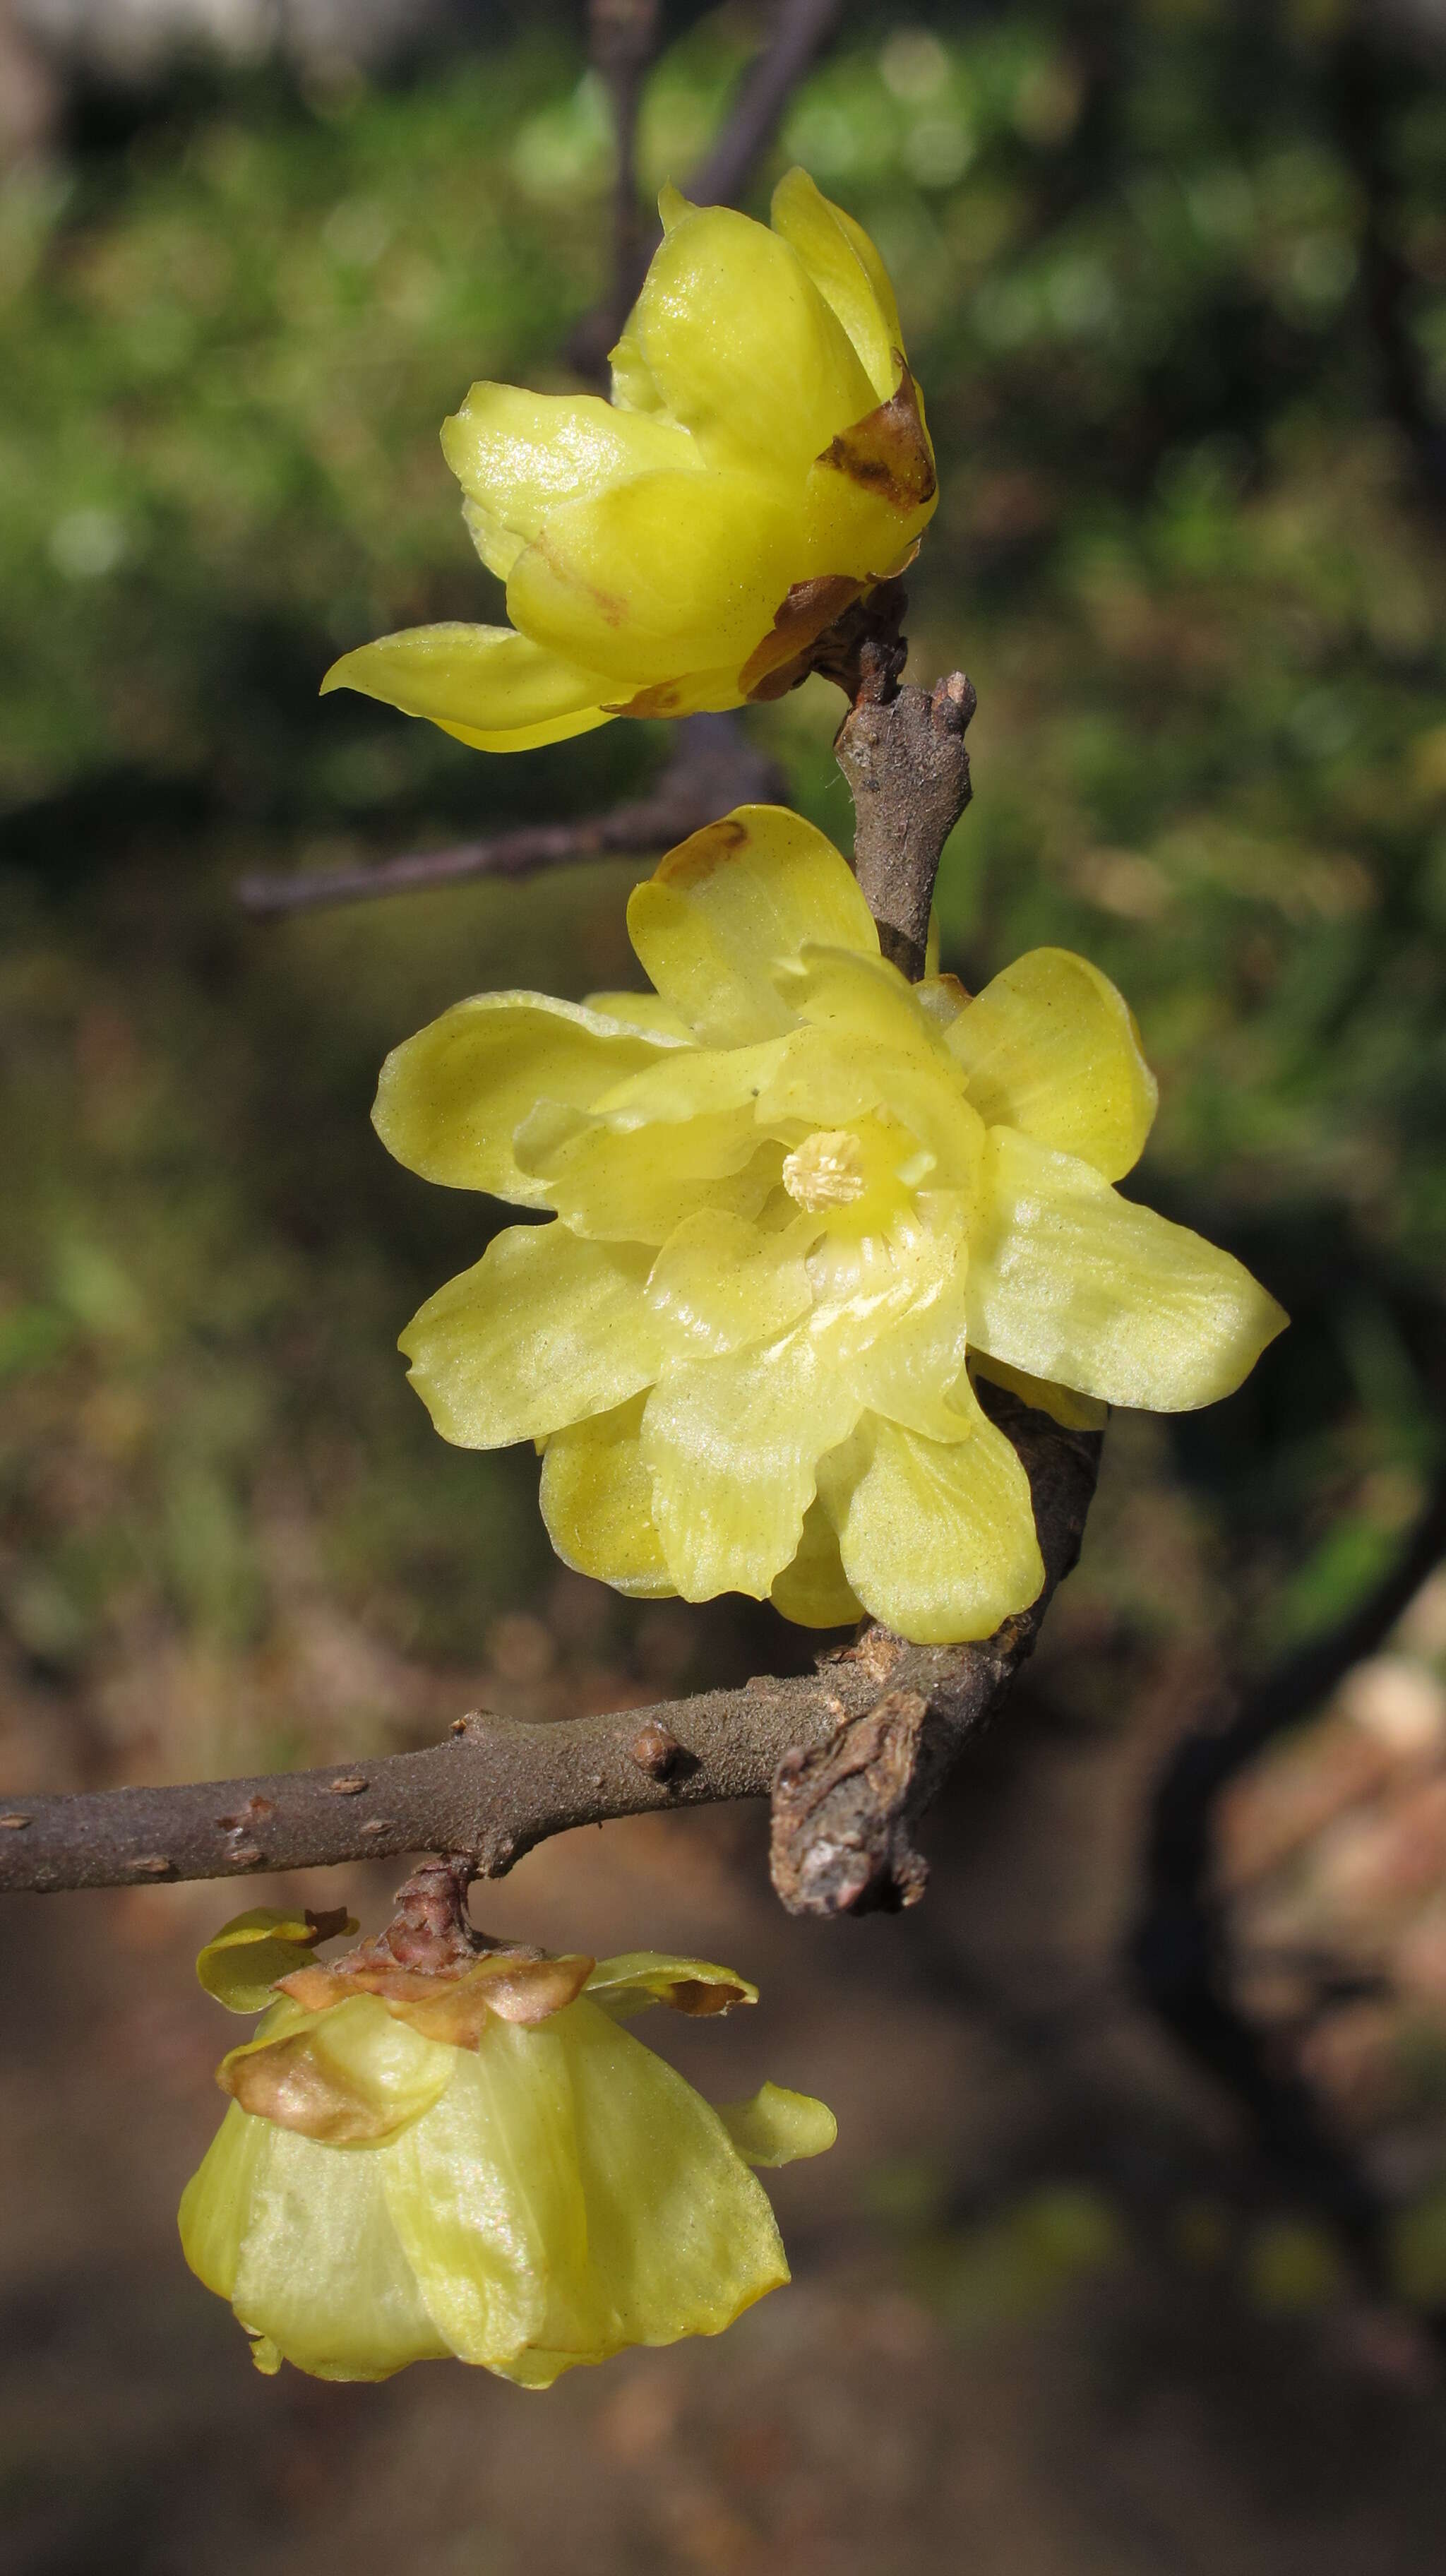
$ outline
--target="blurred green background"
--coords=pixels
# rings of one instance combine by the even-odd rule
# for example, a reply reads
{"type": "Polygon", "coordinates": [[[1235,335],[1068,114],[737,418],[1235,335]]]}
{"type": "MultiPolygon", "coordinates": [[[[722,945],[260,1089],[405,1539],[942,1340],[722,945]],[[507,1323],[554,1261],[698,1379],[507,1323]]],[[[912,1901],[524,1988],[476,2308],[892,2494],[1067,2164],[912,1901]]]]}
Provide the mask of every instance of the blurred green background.
{"type": "MultiPolygon", "coordinates": [[[[464,991],[522,983],[568,994],[627,979],[626,862],[257,924],[234,901],[239,875],[373,859],[636,792],[668,753],[665,728],[621,724],[544,754],[489,760],[359,698],[315,696],[336,653],[391,627],[501,611],[467,540],[436,429],[477,375],[562,388],[568,333],[605,290],[613,147],[577,11],[543,0],[364,72],[340,57],[168,58],[139,86],[66,65],[53,130],[0,184],[0,1632],[9,1788],[253,1769],[427,1739],[473,1699],[558,1715],[806,1654],[766,1613],[633,1609],[553,1566],[534,1513],[535,1461],[449,1452],[407,1390],[394,1338],[423,1294],[476,1255],[498,1213],[392,1168],[366,1122],[385,1050],[464,991]]],[[[749,203],[795,158],[872,229],[892,270],[938,450],[943,501],[910,584],[916,678],[963,663],[978,686],[973,801],[940,876],[946,958],[972,986],[1037,941],[1079,946],[1120,981],[1163,1081],[1160,1124],[1131,1190],[1239,1250],[1295,1318],[1239,1397],[1196,1421],[1118,1421],[1085,1562],[1058,1611],[1037,1702],[1070,1745],[1098,1748],[1112,1882],[1091,1914],[1106,1953],[1129,1895],[1142,1783],[1209,1680],[1323,1629],[1374,1580],[1440,1466],[1446,1377],[1446,42],[1434,14],[1313,0],[1060,0],[1056,7],[846,9],[838,42],[795,96],[749,203]]],[[[1044,2157],[1039,2196],[973,2216],[940,2272],[933,2183],[880,2149],[874,2201],[968,2314],[1030,2307],[1036,2284],[1109,2264],[1121,2180],[1093,2201],[1044,2157]]],[[[696,165],[765,21],[732,7],[671,10],[641,120],[647,186],[696,165]]],[[[840,700],[820,681],[747,721],[817,822],[846,839],[849,802],[828,753],[840,700]]],[[[998,2573],[1198,2566],[1182,2538],[1136,2559],[1124,2522],[1103,2551],[1018,2534],[998,2573]]],[[[1264,2308],[1330,2304],[1332,2256],[1266,2241],[1264,2308]]],[[[764,2566],[705,2523],[634,2566],[764,2566]]],[[[1213,2556],[1216,2570],[1335,2568],[1303,2554],[1213,2556]]],[[[1063,1799],[1038,1830],[1079,1837],[1092,1810],[1063,1799]]],[[[1446,1651],[1440,1620],[1412,1649],[1428,1675],[1446,1651]]],[[[1036,1891],[1063,1864],[1031,1844],[1036,1891]]]]}

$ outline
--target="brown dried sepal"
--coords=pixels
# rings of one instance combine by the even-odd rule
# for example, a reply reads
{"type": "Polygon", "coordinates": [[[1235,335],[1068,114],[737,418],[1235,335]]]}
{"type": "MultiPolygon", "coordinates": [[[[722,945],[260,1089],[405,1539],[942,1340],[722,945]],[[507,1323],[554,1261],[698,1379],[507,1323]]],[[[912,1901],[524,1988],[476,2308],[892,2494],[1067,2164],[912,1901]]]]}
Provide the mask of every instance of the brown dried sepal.
{"type": "Polygon", "coordinates": [[[476,2050],[489,2016],[534,2027],[577,1998],[596,1962],[579,1954],[551,1958],[527,1945],[490,1953],[456,1970],[427,1972],[403,1968],[363,1951],[333,1967],[307,1966],[280,1981],[281,1989],[309,2012],[325,2011],[362,1992],[376,1996],[396,2018],[403,2019],[422,2036],[476,2050]]]}

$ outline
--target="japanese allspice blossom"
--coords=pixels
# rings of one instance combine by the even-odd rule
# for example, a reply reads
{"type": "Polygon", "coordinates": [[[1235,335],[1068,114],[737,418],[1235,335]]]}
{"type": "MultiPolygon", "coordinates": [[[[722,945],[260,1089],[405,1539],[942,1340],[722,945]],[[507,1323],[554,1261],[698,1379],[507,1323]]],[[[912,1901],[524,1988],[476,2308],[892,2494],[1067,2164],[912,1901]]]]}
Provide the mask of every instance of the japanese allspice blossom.
{"type": "Polygon", "coordinates": [[[464,491],[464,516],[483,562],[506,582],[510,627],[447,622],[390,635],[343,656],[322,685],[362,690],[486,750],[524,749],[580,733],[619,715],[658,716],[728,708],[781,693],[801,675],[809,648],[861,591],[908,564],[937,501],[934,461],[887,274],[868,235],[797,169],[774,192],[771,229],[725,207],[694,208],[669,189],[660,204],[666,232],[612,361],[612,398],[545,395],[479,382],[443,431],[443,450],[464,491]]]}
{"type": "MultiPolygon", "coordinates": [[[[1086,960],[1049,948],[1018,959],[973,1000],[946,974],[911,986],[887,959],[853,872],[822,835],[783,809],[750,807],[692,836],[632,896],[629,933],[652,990],[575,1005],[520,991],[463,1001],[387,1059],[374,1115],[390,1151],[423,1176],[551,1213],[552,1223],[511,1227],[415,1316],[401,1343],[438,1430],[460,1445],[539,1444],[543,1517],[564,1560],[632,1595],[702,1600],[736,1589],[815,1627],[871,1615],[920,1643],[980,1638],[1035,1599],[1045,1578],[1024,1467],[975,1392],[982,1376],[1077,1427],[1100,1422],[1105,1405],[1189,1409],[1232,1391],[1286,1319],[1236,1260],[1115,1192],[1144,1149],[1157,1096],[1127,1004],[1086,960]]],[[[555,739],[615,715],[725,707],[794,685],[819,634],[862,592],[909,561],[936,502],[933,459],[887,276],[868,236],[796,170],[776,190],[770,227],[665,196],[666,233],[615,355],[612,403],[478,385],[443,437],[479,550],[507,580],[512,628],[437,626],[383,639],[345,657],[326,681],[366,689],[487,749],[555,739]]]]}
{"type": "Polygon", "coordinates": [[[644,1952],[603,1961],[505,1947],[429,1972],[398,1965],[374,1942],[327,1967],[313,1960],[316,1944],[355,1923],[258,1909],[225,1925],[197,1960],[202,1985],[235,2012],[264,2014],[254,2036],[224,2058],[218,2079],[231,2104],[179,2210],[183,2252],[201,2281],[231,2303],[265,2372],[287,2361],[322,2379],[379,2380],[420,2359],[455,2356],[532,2389],[630,2346],[718,2332],[789,2275],[772,2208],[750,2167],[781,2165],[832,2146],[836,2124],[824,2104],[768,2083],[749,2101],[717,2110],[621,2024],[655,2003],[693,2014],[719,2014],[757,1997],[749,1982],[713,1964],[644,1952]]]}
{"type": "Polygon", "coordinates": [[[913,1641],[983,1637],[1035,1598],[1044,1579],[1027,1478],[1014,1448],[978,1402],[976,1377],[999,1381],[1065,1423],[1098,1424],[1105,1405],[1192,1409],[1233,1390],[1286,1319],[1235,1258],[1116,1192],[1145,1145],[1157,1097],[1130,1011],[1109,981],[1083,958],[1049,947],[1024,955],[971,1000],[948,974],[910,984],[888,960],[852,870],[819,831],[783,809],[753,806],[702,830],[666,858],[628,905],[632,944],[655,989],[572,1004],[525,992],[490,993],[456,1005],[387,1059],[373,1116],[389,1150],[423,1176],[551,1212],[551,1222],[510,1226],[416,1314],[402,1338],[413,1381],[446,1439],[480,1448],[531,1438],[543,1448],[541,1506],[556,1549],[571,1565],[638,1596],[768,1595],[789,1619],[822,1627],[870,1613],[913,1641]]]}

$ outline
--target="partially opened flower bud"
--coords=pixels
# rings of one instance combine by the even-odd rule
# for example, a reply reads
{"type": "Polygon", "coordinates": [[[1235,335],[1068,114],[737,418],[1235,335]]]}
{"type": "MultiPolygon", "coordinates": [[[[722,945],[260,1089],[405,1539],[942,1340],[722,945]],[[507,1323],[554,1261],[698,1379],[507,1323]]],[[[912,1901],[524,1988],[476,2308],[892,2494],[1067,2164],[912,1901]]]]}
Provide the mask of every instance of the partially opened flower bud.
{"type": "Polygon", "coordinates": [[[912,985],[887,961],[855,876],[822,835],[786,810],[752,806],[692,836],[632,896],[628,927],[656,991],[573,1005],[517,991],[461,1002],[387,1059],[374,1118],[392,1153],[426,1177],[556,1212],[556,1223],[513,1227],[425,1305],[402,1336],[416,1385],[445,1438],[479,1448],[531,1437],[545,1446],[541,1508],[561,1556],[626,1592],[702,1600],[735,1588],[814,1626],[870,1614],[922,1643],[983,1637],[1035,1598],[1044,1578],[1027,1479],[1015,1449],[979,1405],[972,1370],[1077,1426],[1101,1422],[1105,1403],[1173,1410],[1205,1405],[1236,1387],[1286,1318],[1235,1259],[1114,1190],[1145,1145],[1157,1094],[1124,999],[1087,960],[1050,948],[1019,958],[973,1000],[947,975],[912,985]]]}
{"type": "Polygon", "coordinates": [[[510,627],[450,623],[407,630],[351,651],[329,670],[322,688],[351,687],[426,719],[483,750],[522,749],[580,733],[619,715],[678,715],[775,695],[801,677],[809,647],[864,590],[908,563],[937,502],[934,459],[887,275],[869,236],[797,169],[774,192],[771,229],[725,207],[694,208],[669,189],[661,202],[665,234],[613,359],[612,398],[545,395],[479,382],[442,433],[446,456],[464,489],[464,513],[482,561],[506,582],[510,627]]]}
{"type": "MultiPolygon", "coordinates": [[[[604,1962],[503,1949],[427,1972],[377,1959],[374,1944],[333,1968],[305,1964],[286,1975],[254,2037],[225,2058],[218,2077],[232,2104],[180,2207],[182,2248],[201,2280],[232,2304],[263,2370],[287,2360],[324,2379],[382,2379],[414,2360],[454,2355],[530,2387],[545,2387],[573,2364],[601,2361],[624,2347],[716,2332],[789,2275],[771,2206],[748,2166],[784,2163],[831,2146],[836,2124],[822,2104],[767,2084],[752,2101],[718,2111],[619,2024],[654,2002],[708,2014],[757,1998],[748,1982],[710,1964],[645,1952],[604,1962]]],[[[246,1949],[260,1938],[258,1914],[227,1927],[201,1956],[202,1982],[238,2009],[255,2009],[256,1983],[246,1949]]],[[[317,1934],[279,1915],[271,1923],[299,1961],[317,1934]]]]}

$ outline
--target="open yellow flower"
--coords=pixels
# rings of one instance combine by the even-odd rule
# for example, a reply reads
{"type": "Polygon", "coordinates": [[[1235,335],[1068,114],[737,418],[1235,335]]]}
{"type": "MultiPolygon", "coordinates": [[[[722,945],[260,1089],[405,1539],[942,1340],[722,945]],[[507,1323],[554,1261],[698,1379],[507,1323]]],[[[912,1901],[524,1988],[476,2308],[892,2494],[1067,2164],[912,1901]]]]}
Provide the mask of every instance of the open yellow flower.
{"type": "Polygon", "coordinates": [[[1027,1480],[1014,1448],[979,1407],[965,1358],[1070,1422],[1100,1421],[1103,1403],[1184,1410],[1233,1391],[1286,1318],[1237,1260],[1112,1189],[1142,1152],[1157,1098],[1129,1010],[1111,983],[1083,959],[1053,948],[1023,956],[973,1000],[947,975],[913,986],[888,962],[853,872],[824,836],[785,809],[751,806],[705,829],[673,851],[630,900],[629,934],[655,990],[571,1004],[524,992],[489,993],[455,1006],[386,1060],[373,1117],[389,1150],[424,1177],[556,1212],[553,1224],[513,1226],[421,1309],[402,1338],[413,1380],[442,1436],[467,1447],[543,1443],[542,1508],[555,1548],[570,1564],[636,1595],[768,1594],[790,1619],[825,1626],[868,1611],[908,1638],[934,1643],[983,1636],[1036,1597],[1043,1577],[1027,1480]]]}
{"type": "Polygon", "coordinates": [[[829,2148],[837,2128],[825,2105],[769,2084],[749,2102],[717,2110],[619,2024],[653,2003],[711,2014],[757,1998],[747,1981],[711,1964],[643,1952],[604,1962],[502,1949],[445,1972],[421,1973],[355,1956],[333,1968],[307,1964],[316,1924],[258,1911],[224,1927],[197,1962],[207,1989],[241,2012],[269,2006],[254,2037],[226,2057],[217,2078],[233,2099],[218,2134],[181,2200],[180,2229],[187,2261],[206,2285],[231,2302],[264,2371],[287,2361],[323,2379],[383,2379],[414,2360],[455,2356],[533,2389],[626,2347],[718,2332],[789,2275],[772,2208],[749,2166],[782,2164],[829,2148]],[[257,1983],[259,1969],[290,1957],[277,1994],[257,1983]]]}
{"type": "Polygon", "coordinates": [[[694,208],[670,188],[660,203],[666,232],[613,358],[612,398],[539,395],[511,386],[479,382],[443,431],[443,450],[463,489],[466,520],[484,564],[506,582],[510,627],[438,623],[385,637],[341,657],[322,683],[372,695],[486,750],[525,749],[583,732],[621,714],[652,716],[724,709],[792,686],[816,637],[869,585],[905,566],[936,504],[935,464],[886,272],[869,237],[795,168],[774,192],[771,229],[725,207],[694,208]]]}

